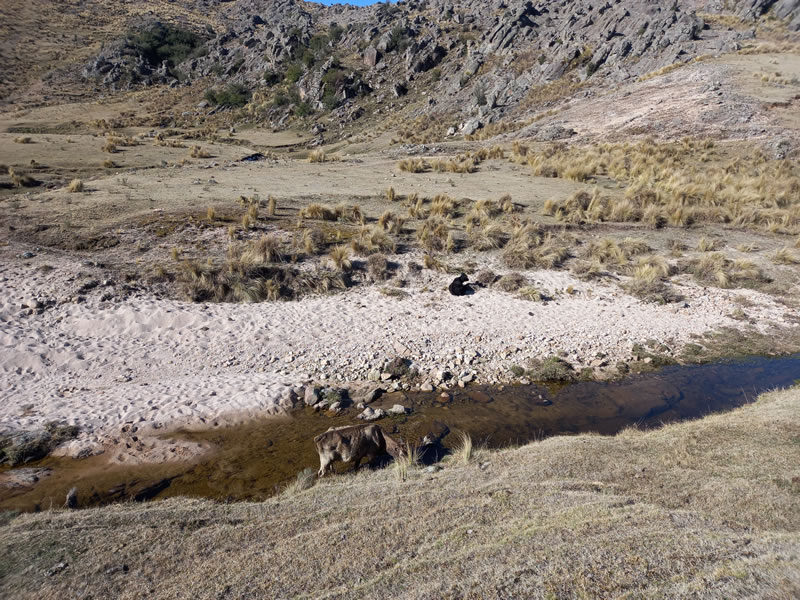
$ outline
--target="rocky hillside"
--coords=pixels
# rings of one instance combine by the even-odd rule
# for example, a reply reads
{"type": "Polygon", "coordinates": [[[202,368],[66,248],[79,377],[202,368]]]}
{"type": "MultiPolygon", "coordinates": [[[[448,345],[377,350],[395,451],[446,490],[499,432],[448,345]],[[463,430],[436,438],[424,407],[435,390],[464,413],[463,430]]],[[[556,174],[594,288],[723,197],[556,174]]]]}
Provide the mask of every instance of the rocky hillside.
{"type": "Polygon", "coordinates": [[[751,41],[756,31],[746,24],[765,15],[786,20],[790,27],[800,28],[797,0],[722,2],[619,0],[601,3],[591,0],[564,0],[532,2],[528,0],[419,0],[357,8],[343,5],[329,7],[295,0],[205,0],[203,10],[215,12],[220,27],[191,28],[159,23],[158,13],[136,22],[128,35],[106,46],[83,70],[83,78],[116,89],[157,84],[202,86],[211,105],[242,106],[250,99],[254,118],[280,126],[293,117],[304,117],[329,111],[342,122],[358,119],[367,107],[389,102],[414,106],[414,114],[458,115],[466,133],[511,116],[519,118],[581,88],[630,81],[673,64],[703,55],[730,52],[751,41]],[[742,27],[719,26],[716,19],[704,20],[700,11],[731,13],[741,20],[742,27]]]}

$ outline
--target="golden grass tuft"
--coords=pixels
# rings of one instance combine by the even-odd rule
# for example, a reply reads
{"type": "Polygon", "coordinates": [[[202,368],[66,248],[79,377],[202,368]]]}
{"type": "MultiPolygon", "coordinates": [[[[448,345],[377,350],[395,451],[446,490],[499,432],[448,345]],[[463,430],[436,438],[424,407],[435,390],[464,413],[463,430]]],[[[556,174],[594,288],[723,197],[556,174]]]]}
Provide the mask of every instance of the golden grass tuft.
{"type": "Polygon", "coordinates": [[[206,217],[208,221],[214,221],[216,217],[216,212],[213,206],[209,206],[207,210],[206,217]]]}
{"type": "Polygon", "coordinates": [[[312,203],[299,211],[299,217],[302,219],[306,219],[328,221],[333,221],[337,220],[336,211],[329,206],[316,203],[312,203]]]}
{"type": "Polygon", "coordinates": [[[452,458],[456,463],[464,465],[468,464],[473,459],[474,453],[473,442],[471,437],[467,432],[459,431],[453,435],[455,435],[456,441],[451,450],[452,452],[452,458]]]}
{"type": "Polygon", "coordinates": [[[321,149],[317,149],[310,152],[308,156],[308,162],[313,163],[323,163],[327,161],[327,157],[325,152],[321,149]]]}
{"type": "Polygon", "coordinates": [[[33,143],[33,141],[31,137],[27,136],[21,136],[13,138],[14,143],[23,144],[29,144],[33,143]]]}
{"type": "Polygon", "coordinates": [[[339,271],[349,271],[352,267],[352,263],[350,259],[350,249],[343,245],[338,245],[331,249],[328,256],[335,269],[339,271]]]}
{"type": "Polygon", "coordinates": [[[267,211],[268,216],[275,216],[277,208],[277,201],[275,197],[271,195],[268,196],[267,211]]]}
{"type": "Polygon", "coordinates": [[[79,193],[85,191],[85,187],[83,181],[77,178],[72,180],[71,180],[67,187],[67,191],[71,193],[79,193]]]}
{"type": "Polygon", "coordinates": [[[445,252],[449,250],[448,246],[452,245],[453,240],[447,223],[440,217],[430,216],[417,228],[416,237],[420,245],[429,252],[445,252]]]}
{"type": "Polygon", "coordinates": [[[198,145],[193,145],[190,150],[189,154],[191,158],[199,158],[201,159],[210,158],[210,153],[198,145]]]}
{"type": "Polygon", "coordinates": [[[775,264],[788,265],[792,265],[800,263],[800,259],[786,246],[784,246],[771,255],[771,259],[775,264]]]}
{"type": "Polygon", "coordinates": [[[421,158],[407,158],[400,161],[397,166],[400,171],[412,173],[422,173],[429,169],[429,166],[425,160],[421,158]]]}

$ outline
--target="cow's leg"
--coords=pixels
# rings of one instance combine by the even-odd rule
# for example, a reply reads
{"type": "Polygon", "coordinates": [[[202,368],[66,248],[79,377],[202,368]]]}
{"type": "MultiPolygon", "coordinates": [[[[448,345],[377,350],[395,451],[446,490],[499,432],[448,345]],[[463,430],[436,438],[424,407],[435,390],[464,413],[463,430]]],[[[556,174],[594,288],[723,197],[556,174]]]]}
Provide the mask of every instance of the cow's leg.
{"type": "Polygon", "coordinates": [[[359,456],[353,459],[354,465],[354,472],[358,472],[360,464],[362,458],[363,457],[359,456]]]}
{"type": "Polygon", "coordinates": [[[328,469],[332,461],[330,457],[322,455],[320,455],[320,468],[318,472],[318,477],[323,477],[328,469]]]}

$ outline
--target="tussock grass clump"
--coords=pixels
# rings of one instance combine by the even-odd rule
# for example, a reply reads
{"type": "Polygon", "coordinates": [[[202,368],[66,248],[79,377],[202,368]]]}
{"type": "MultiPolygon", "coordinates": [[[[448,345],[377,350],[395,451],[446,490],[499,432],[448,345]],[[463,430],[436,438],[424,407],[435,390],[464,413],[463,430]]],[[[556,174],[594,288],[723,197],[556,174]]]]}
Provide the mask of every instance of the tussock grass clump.
{"type": "Polygon", "coordinates": [[[451,450],[453,460],[460,464],[468,464],[473,458],[474,454],[474,450],[472,438],[467,432],[461,431],[455,433],[456,441],[451,450]]]}
{"type": "Polygon", "coordinates": [[[29,144],[33,143],[33,141],[31,137],[27,136],[21,136],[13,138],[14,143],[23,144],[29,144]]]}
{"type": "Polygon", "coordinates": [[[697,247],[698,252],[711,252],[717,250],[724,245],[720,240],[709,239],[708,237],[704,236],[699,240],[697,247]]]}
{"type": "Polygon", "coordinates": [[[117,153],[117,146],[111,138],[107,139],[102,147],[102,152],[113,153],[117,153]]]}
{"type": "Polygon", "coordinates": [[[298,473],[295,479],[293,480],[283,488],[283,494],[290,497],[295,496],[313,487],[317,479],[317,473],[313,468],[307,467],[298,473]]]}
{"type": "Polygon", "coordinates": [[[302,219],[306,219],[328,221],[337,221],[337,215],[336,210],[327,205],[312,203],[299,211],[299,217],[302,219]]]}
{"type": "Polygon", "coordinates": [[[67,191],[71,193],[79,193],[85,191],[85,187],[83,181],[77,178],[72,180],[71,180],[67,187],[67,191]]]}
{"type": "Polygon", "coordinates": [[[388,210],[383,212],[378,220],[378,226],[385,231],[398,234],[402,232],[403,225],[405,224],[405,220],[392,211],[388,210]]]}
{"type": "Polygon", "coordinates": [[[519,289],[518,294],[520,298],[531,301],[536,302],[541,302],[546,300],[546,295],[542,291],[535,287],[531,286],[526,286],[519,289]]]}
{"type": "Polygon", "coordinates": [[[749,154],[727,159],[703,141],[684,140],[680,143],[656,143],[650,139],[633,144],[604,144],[582,147],[568,147],[559,143],[539,153],[528,153],[525,159],[535,175],[585,180],[599,176],[610,177],[626,187],[624,198],[597,197],[590,199],[582,193],[566,201],[552,200],[546,205],[545,212],[566,222],[605,221],[640,222],[652,228],[664,226],[689,227],[695,223],[731,223],[739,227],[794,234],[800,233],[800,210],[792,200],[800,189],[800,168],[795,161],[770,159],[759,149],[748,150],[749,154]]]}
{"type": "Polygon", "coordinates": [[[495,284],[496,287],[505,292],[514,292],[527,285],[528,281],[524,276],[519,273],[512,272],[501,277],[495,284]]]}
{"type": "Polygon", "coordinates": [[[394,471],[396,479],[401,482],[406,481],[412,468],[416,467],[420,464],[422,457],[420,449],[406,442],[404,449],[404,453],[394,458],[394,471]]]}
{"type": "Polygon", "coordinates": [[[347,246],[339,245],[331,249],[329,253],[329,258],[331,262],[336,270],[345,272],[350,270],[352,266],[352,263],[350,259],[350,250],[347,246]]]}
{"type": "Polygon", "coordinates": [[[576,374],[573,366],[568,362],[560,357],[554,355],[544,359],[532,359],[529,363],[526,374],[531,380],[539,382],[567,382],[575,380],[576,374]]]}
{"type": "Polygon", "coordinates": [[[788,265],[792,265],[800,263],[800,260],[786,245],[772,254],[771,259],[775,264],[788,265]]]}
{"type": "Polygon", "coordinates": [[[190,150],[190,158],[198,158],[203,159],[211,157],[210,153],[198,145],[193,145],[190,150]]]}
{"type": "Polygon", "coordinates": [[[428,215],[424,207],[425,200],[417,194],[415,193],[408,197],[408,213],[409,217],[417,219],[425,219],[428,215]]]}
{"type": "Polygon", "coordinates": [[[214,221],[216,217],[216,211],[213,206],[209,206],[207,210],[206,217],[208,221],[214,221]]]}
{"type": "Polygon", "coordinates": [[[476,274],[475,281],[480,285],[488,287],[495,283],[497,279],[497,275],[493,271],[485,269],[476,274]]]}
{"type": "Polygon", "coordinates": [[[300,271],[292,269],[284,265],[274,265],[259,261],[255,252],[249,253],[248,249],[232,248],[225,264],[208,263],[202,264],[192,261],[184,261],[178,273],[177,279],[187,299],[196,302],[218,302],[249,303],[297,298],[310,294],[325,294],[345,289],[346,285],[341,273],[322,268],[300,271]]]}
{"type": "Polygon", "coordinates": [[[426,171],[431,167],[423,158],[408,158],[401,160],[398,164],[398,169],[401,171],[413,173],[421,173],[426,171]]]}
{"type": "Polygon", "coordinates": [[[538,224],[530,223],[522,223],[515,226],[506,245],[503,250],[502,256],[506,265],[513,269],[526,269],[537,268],[552,269],[560,267],[570,254],[568,247],[556,239],[549,232],[545,234],[538,224]]]}
{"type": "Polygon", "coordinates": [[[394,240],[388,233],[377,227],[372,227],[362,226],[361,230],[351,239],[351,248],[354,253],[361,255],[369,255],[378,252],[382,252],[391,254],[396,251],[396,244],[394,240]]]}
{"type": "Polygon", "coordinates": [[[308,256],[314,256],[319,252],[324,243],[324,235],[318,229],[312,228],[303,229],[299,238],[299,242],[303,252],[308,256]]]}
{"type": "Polygon", "coordinates": [[[486,222],[482,227],[473,228],[469,235],[469,242],[476,250],[483,251],[494,250],[503,247],[508,240],[509,236],[502,224],[497,222],[486,222]]]}
{"type": "Polygon", "coordinates": [[[429,252],[446,252],[452,250],[452,235],[446,222],[442,218],[431,216],[423,222],[417,230],[416,235],[418,242],[423,248],[429,252]]]}
{"type": "Polygon", "coordinates": [[[662,304],[680,301],[684,298],[672,289],[672,287],[663,280],[668,276],[670,269],[666,262],[659,257],[650,257],[649,259],[641,260],[634,269],[632,279],[623,286],[627,292],[643,301],[662,304]]]}
{"type": "Polygon", "coordinates": [[[283,261],[284,255],[283,243],[280,237],[275,233],[269,233],[248,244],[241,254],[240,261],[244,264],[250,265],[274,263],[283,261]]]}
{"type": "Polygon", "coordinates": [[[429,215],[431,216],[447,218],[454,216],[457,204],[456,200],[445,194],[437,194],[432,201],[429,210],[429,215]]]}
{"type": "Polygon", "coordinates": [[[275,216],[277,208],[277,201],[275,197],[269,194],[267,205],[267,214],[270,216],[275,216]]]}
{"type": "Polygon", "coordinates": [[[687,265],[686,270],[692,274],[698,282],[723,288],[734,288],[739,287],[756,288],[771,281],[756,264],[751,261],[742,259],[733,261],[727,259],[722,253],[717,252],[707,254],[700,258],[692,261],[687,265]]]}
{"type": "Polygon", "coordinates": [[[110,159],[105,159],[102,164],[103,167],[107,169],[111,169],[119,167],[118,166],[116,162],[110,159]]]}
{"type": "Polygon", "coordinates": [[[308,162],[313,163],[323,163],[327,161],[327,157],[325,152],[321,149],[317,149],[310,152],[308,156],[308,162]]]}
{"type": "Polygon", "coordinates": [[[78,426],[55,421],[51,421],[45,425],[43,429],[38,431],[17,433],[9,436],[0,436],[0,464],[7,462],[14,467],[44,458],[62,444],[77,437],[80,430],[78,426]]]}
{"type": "Polygon", "coordinates": [[[347,223],[358,223],[363,225],[365,221],[365,217],[358,205],[342,202],[337,204],[334,210],[335,218],[338,222],[347,223]]]}
{"type": "Polygon", "coordinates": [[[391,274],[387,257],[382,254],[371,254],[367,260],[367,268],[368,274],[372,281],[384,281],[388,280],[391,274]]]}
{"type": "Polygon", "coordinates": [[[390,187],[386,189],[384,193],[385,197],[388,202],[393,202],[400,199],[393,187],[390,186],[390,187]]]}

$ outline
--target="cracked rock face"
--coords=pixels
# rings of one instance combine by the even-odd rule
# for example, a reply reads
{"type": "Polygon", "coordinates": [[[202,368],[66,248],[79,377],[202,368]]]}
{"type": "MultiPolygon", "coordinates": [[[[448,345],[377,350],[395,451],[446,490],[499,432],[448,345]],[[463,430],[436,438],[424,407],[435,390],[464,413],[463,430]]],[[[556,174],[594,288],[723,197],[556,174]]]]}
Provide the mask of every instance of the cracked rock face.
{"type": "MultiPolygon", "coordinates": [[[[220,84],[242,83],[252,88],[263,84],[265,73],[273,73],[280,84],[290,64],[299,75],[296,88],[299,98],[315,110],[330,109],[344,121],[360,118],[359,106],[371,98],[402,103],[419,88],[430,98],[417,112],[459,114],[461,123],[477,117],[485,125],[509,116],[529,97],[531,90],[558,80],[581,82],[591,78],[617,84],[697,56],[735,50],[752,32],[712,30],[695,11],[733,10],[744,19],[755,19],[769,11],[800,27],[800,0],[745,0],[733,3],[732,9],[720,0],[677,0],[668,4],[654,0],[539,0],[500,0],[493,2],[474,0],[415,0],[393,5],[379,4],[365,7],[312,5],[290,0],[238,0],[234,2],[212,2],[207,10],[216,10],[223,25],[212,33],[201,52],[175,66],[186,85],[199,78],[216,78],[220,84]],[[331,63],[332,57],[360,57],[356,63],[331,63]]],[[[179,84],[165,65],[152,65],[121,41],[108,46],[84,68],[83,77],[111,87],[159,83],[179,84]]],[[[274,107],[268,118],[274,123],[285,123],[294,106],[274,107]]]]}

